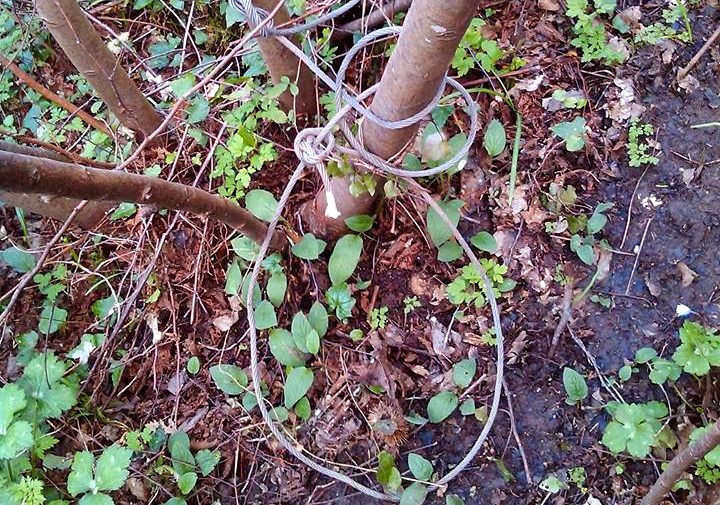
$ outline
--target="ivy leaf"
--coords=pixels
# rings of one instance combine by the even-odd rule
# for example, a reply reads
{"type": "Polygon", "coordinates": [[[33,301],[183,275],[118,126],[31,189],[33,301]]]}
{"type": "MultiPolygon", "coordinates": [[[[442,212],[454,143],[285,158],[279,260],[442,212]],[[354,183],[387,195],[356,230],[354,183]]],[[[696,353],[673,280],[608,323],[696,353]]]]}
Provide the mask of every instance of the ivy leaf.
{"type": "Polygon", "coordinates": [[[316,301],[312,305],[308,315],[309,322],[318,334],[322,338],[327,332],[329,323],[327,310],[320,302],[316,301]]]}
{"type": "Polygon", "coordinates": [[[287,278],[285,274],[281,272],[276,272],[271,275],[266,286],[266,292],[269,300],[275,307],[279,307],[284,300],[287,287],[287,278]]]}
{"type": "Polygon", "coordinates": [[[414,477],[419,480],[423,481],[427,481],[431,478],[433,471],[433,467],[430,461],[419,455],[414,453],[408,453],[408,466],[414,477]]]}
{"type": "Polygon", "coordinates": [[[574,152],[583,149],[584,145],[584,132],[586,123],[584,117],[577,117],[571,122],[562,122],[551,127],[551,131],[557,136],[564,140],[567,151],[574,152]]]}
{"type": "Polygon", "coordinates": [[[453,380],[456,385],[461,388],[465,388],[469,386],[476,372],[476,361],[473,357],[469,359],[463,360],[457,363],[453,367],[453,380]]]}
{"type": "Polygon", "coordinates": [[[210,374],[216,386],[224,393],[230,395],[239,395],[247,390],[248,380],[247,374],[238,366],[227,364],[219,364],[210,367],[210,374]]]}
{"type": "Polygon", "coordinates": [[[120,489],[129,475],[128,467],[132,456],[132,451],[127,448],[114,444],[105,449],[101,455],[97,460],[95,467],[95,481],[98,490],[105,491],[112,491],[120,489]]]}
{"type": "Polygon", "coordinates": [[[441,422],[451,415],[458,405],[459,401],[457,396],[453,393],[449,391],[443,391],[432,397],[429,402],[427,408],[428,417],[431,423],[437,423],[441,422]]]}
{"type": "Polygon", "coordinates": [[[221,458],[221,453],[217,450],[211,451],[207,449],[202,449],[194,456],[202,476],[206,477],[210,474],[219,462],[221,458]]]}
{"type": "Polygon", "coordinates": [[[424,503],[427,496],[427,488],[422,484],[418,482],[414,482],[408,487],[404,491],[401,497],[400,501],[400,505],[421,505],[424,503]]]}
{"type": "Polygon", "coordinates": [[[348,217],[345,221],[346,226],[351,230],[359,233],[363,233],[371,229],[374,221],[373,217],[365,214],[348,217]]]}
{"type": "Polygon", "coordinates": [[[563,368],[563,383],[567,396],[566,401],[569,405],[573,405],[584,399],[588,396],[588,388],[585,380],[583,376],[573,369],[568,367],[563,368]]]}
{"type": "MultiPolygon", "coordinates": [[[[433,243],[436,247],[440,247],[444,243],[448,241],[453,235],[452,231],[435,211],[432,207],[428,207],[426,219],[426,224],[428,232],[433,243]]],[[[438,202],[439,207],[445,212],[453,225],[457,227],[460,217],[460,209],[464,204],[463,200],[456,199],[445,202],[438,202]]]]}
{"type": "Polygon", "coordinates": [[[506,137],[506,133],[502,124],[499,120],[493,119],[487,126],[484,136],[483,144],[489,156],[495,158],[505,150],[507,141],[506,137]]]}
{"type": "Polygon", "coordinates": [[[245,203],[247,210],[257,218],[264,221],[270,222],[277,208],[278,203],[273,194],[268,191],[259,189],[255,189],[247,193],[245,197],[245,203]]]}
{"type": "Polygon", "coordinates": [[[470,241],[473,246],[480,250],[493,254],[497,251],[497,243],[493,235],[485,231],[481,231],[471,237],[470,241]]]}
{"type": "Polygon", "coordinates": [[[5,263],[18,273],[26,273],[32,270],[36,265],[36,261],[33,255],[16,247],[10,247],[0,252],[0,261],[5,263]]]}
{"type": "Polygon", "coordinates": [[[255,320],[255,325],[256,329],[261,330],[268,329],[277,326],[277,316],[273,306],[268,300],[263,300],[258,304],[254,310],[255,320]]]}
{"type": "Polygon", "coordinates": [[[313,234],[309,233],[304,235],[299,243],[292,246],[291,251],[297,257],[308,260],[316,260],[326,247],[326,242],[320,239],[317,239],[313,234]]]}
{"type": "Polygon", "coordinates": [[[269,342],[270,351],[277,360],[284,365],[294,367],[303,366],[306,360],[303,353],[298,348],[295,344],[291,333],[284,329],[275,328],[270,331],[269,342]]]}
{"type": "Polygon", "coordinates": [[[296,367],[291,370],[286,379],[284,390],[284,403],[286,408],[292,408],[300,399],[306,395],[310,388],[314,379],[314,375],[312,371],[305,367],[296,367]]]}
{"type": "Polygon", "coordinates": [[[333,286],[338,285],[350,278],[357,266],[362,251],[363,241],[361,237],[356,235],[346,235],[338,240],[328,262],[328,272],[333,286]]]}

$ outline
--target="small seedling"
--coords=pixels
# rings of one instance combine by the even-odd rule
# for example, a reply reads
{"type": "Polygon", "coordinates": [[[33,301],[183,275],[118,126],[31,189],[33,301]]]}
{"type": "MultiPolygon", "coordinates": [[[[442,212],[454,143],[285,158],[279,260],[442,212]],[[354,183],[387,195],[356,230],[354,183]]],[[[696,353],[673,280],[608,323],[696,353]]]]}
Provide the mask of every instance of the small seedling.
{"type": "Polygon", "coordinates": [[[644,404],[610,402],[606,408],[611,415],[613,419],[606,427],[601,442],[612,452],[617,454],[626,451],[634,457],[643,458],[649,455],[651,448],[659,445],[659,434],[663,426],[662,421],[668,414],[667,406],[655,400],[644,404]]]}
{"type": "Polygon", "coordinates": [[[630,124],[628,134],[628,140],[626,146],[628,150],[629,164],[632,167],[639,167],[646,164],[657,165],[660,160],[651,153],[656,143],[652,137],[654,133],[654,127],[650,124],[641,124],[637,119],[633,119],[630,124]]]}
{"type": "Polygon", "coordinates": [[[369,325],[374,330],[379,328],[384,329],[388,321],[388,307],[384,306],[382,307],[371,309],[369,325]]]}
{"type": "Polygon", "coordinates": [[[422,305],[416,296],[411,296],[413,297],[408,296],[403,299],[404,308],[403,311],[406,316],[413,312],[422,305]]]}

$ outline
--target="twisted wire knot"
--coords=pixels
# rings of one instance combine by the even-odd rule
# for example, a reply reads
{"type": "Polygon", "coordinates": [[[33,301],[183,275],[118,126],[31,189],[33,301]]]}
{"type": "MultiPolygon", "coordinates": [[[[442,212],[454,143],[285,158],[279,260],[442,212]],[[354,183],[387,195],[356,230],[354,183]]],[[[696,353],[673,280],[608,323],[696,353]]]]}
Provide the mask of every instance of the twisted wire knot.
{"type": "MultiPolygon", "coordinates": [[[[243,14],[249,26],[254,28],[263,22],[268,17],[269,13],[263,9],[254,6],[251,0],[229,0],[230,6],[243,14]]],[[[271,36],[273,33],[273,21],[271,18],[259,32],[259,35],[263,37],[271,36]]]]}
{"type": "Polygon", "coordinates": [[[335,139],[332,133],[326,134],[323,132],[324,128],[308,128],[299,132],[294,141],[294,150],[299,160],[309,166],[315,166],[323,164],[331,155],[335,147],[335,139]]]}

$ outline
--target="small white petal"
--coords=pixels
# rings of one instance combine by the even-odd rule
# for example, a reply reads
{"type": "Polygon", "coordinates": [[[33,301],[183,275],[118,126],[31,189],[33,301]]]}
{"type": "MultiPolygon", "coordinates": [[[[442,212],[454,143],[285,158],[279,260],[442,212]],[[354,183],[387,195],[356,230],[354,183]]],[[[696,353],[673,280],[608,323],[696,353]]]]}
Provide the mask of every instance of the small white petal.
{"type": "Polygon", "coordinates": [[[676,315],[679,317],[683,317],[687,316],[693,312],[689,307],[683,304],[678,304],[676,308],[676,315]]]}

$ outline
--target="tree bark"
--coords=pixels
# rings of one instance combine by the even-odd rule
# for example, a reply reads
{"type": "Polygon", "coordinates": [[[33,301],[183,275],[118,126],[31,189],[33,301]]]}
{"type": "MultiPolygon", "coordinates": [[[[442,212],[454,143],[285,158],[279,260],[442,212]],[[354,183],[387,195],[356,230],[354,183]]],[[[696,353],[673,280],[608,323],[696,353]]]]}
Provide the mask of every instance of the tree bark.
{"type": "Polygon", "coordinates": [[[154,131],[161,123],[161,117],[132,81],[116,57],[106,46],[78,4],[76,0],[35,0],[36,9],[51,33],[70,60],[88,81],[99,96],[124,126],[138,133],[144,138],[154,131]]]}
{"type": "MultiPolygon", "coordinates": [[[[296,115],[309,117],[316,113],[316,95],[314,79],[309,69],[289,50],[273,37],[257,37],[257,42],[274,84],[279,83],[283,77],[288,77],[290,81],[298,86],[298,96],[293,96],[289,90],[281,95],[279,101],[285,111],[294,110],[296,115]]],[[[291,19],[287,10],[283,5],[272,19],[274,26],[278,26],[288,22],[291,19]]],[[[267,12],[271,12],[277,5],[278,0],[253,0],[253,4],[267,12]]],[[[292,41],[299,46],[298,40],[292,41]]]]}
{"type": "Polygon", "coordinates": [[[344,24],[336,28],[331,35],[331,40],[336,41],[350,37],[353,33],[365,30],[369,31],[383,25],[388,19],[392,19],[396,14],[407,11],[413,0],[390,0],[366,16],[344,24]]]}
{"type": "MultiPolygon", "coordinates": [[[[221,197],[202,190],[152,177],[80,166],[49,159],[8,152],[0,151],[0,190],[15,192],[48,194],[93,201],[130,202],[141,204],[153,204],[159,207],[205,215],[224,222],[258,243],[263,240],[267,232],[267,226],[237,204],[221,197]]],[[[272,245],[277,248],[282,244],[280,237],[276,235],[272,245]]]]}
{"type": "Polygon", "coordinates": [[[691,465],[695,463],[720,444],[720,422],[716,422],[700,439],[690,445],[674,457],[666,469],[660,476],[640,503],[640,505],[658,505],[661,501],[671,490],[673,485],[681,478],[683,474],[691,465]]]}
{"type": "MultiPolygon", "coordinates": [[[[23,193],[14,193],[0,190],[0,201],[6,205],[23,209],[27,212],[34,213],[64,222],[82,200],[62,197],[23,193]]],[[[100,222],[108,211],[112,208],[112,204],[105,202],[88,202],[73,220],[74,224],[85,229],[92,228],[100,222]]],[[[69,163],[71,161],[59,154],[45,149],[34,148],[0,141],[0,151],[44,158],[69,163]]]]}
{"type": "MultiPolygon", "coordinates": [[[[479,6],[479,0],[413,0],[405,19],[397,46],[390,59],[381,79],[380,85],[370,107],[371,111],[381,118],[392,121],[408,118],[421,111],[433,100],[442,84],[456,50],[479,6]]],[[[313,233],[329,237],[345,230],[344,220],[353,215],[370,213],[375,205],[380,192],[373,198],[353,198],[349,192],[349,179],[343,179],[344,185],[337,181],[331,183],[336,200],[348,202],[336,220],[325,215],[325,199],[322,193],[317,195],[315,201],[304,209],[303,215],[308,221],[308,226],[313,233]]],[[[419,123],[402,129],[388,129],[365,119],[361,126],[361,139],[369,151],[388,160],[399,154],[410,143],[417,133],[419,123]]],[[[382,189],[382,181],[376,186],[382,189]]]]}

